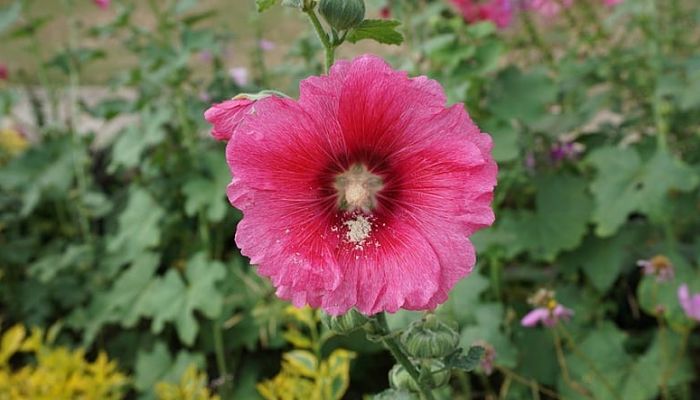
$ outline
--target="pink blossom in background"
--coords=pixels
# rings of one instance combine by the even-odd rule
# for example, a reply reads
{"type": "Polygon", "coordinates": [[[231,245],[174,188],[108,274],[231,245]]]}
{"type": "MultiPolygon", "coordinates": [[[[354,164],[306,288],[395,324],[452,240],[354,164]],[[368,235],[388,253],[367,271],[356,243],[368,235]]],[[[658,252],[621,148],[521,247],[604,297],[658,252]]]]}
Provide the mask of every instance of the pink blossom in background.
{"type": "Polygon", "coordinates": [[[7,67],[4,63],[0,63],[0,80],[7,80],[9,76],[9,72],[7,67]]]}
{"type": "Polygon", "coordinates": [[[384,19],[388,19],[391,18],[391,10],[389,6],[383,6],[380,10],[380,17],[384,19]]]}
{"type": "Polygon", "coordinates": [[[560,304],[556,304],[551,307],[543,307],[535,308],[523,317],[520,324],[525,327],[533,327],[541,323],[548,327],[552,327],[556,325],[559,320],[569,320],[574,314],[573,310],[566,308],[560,304]]]}
{"type": "MultiPolygon", "coordinates": [[[[269,96],[254,103],[254,111],[245,113],[232,134],[227,123],[225,131],[230,137],[225,154],[233,177],[227,192],[230,202],[244,213],[236,232],[236,243],[262,276],[270,277],[278,296],[298,306],[309,304],[337,316],[354,307],[367,316],[383,311],[432,309],[445,301],[454,283],[470,273],[475,263],[475,251],[467,236],[493,223],[494,217],[491,204],[498,169],[491,156],[492,140],[470,120],[462,104],[445,107],[446,97],[441,85],[425,77],[409,78],[405,72],[393,70],[384,60],[368,54],[350,61],[337,61],[328,75],[308,77],[300,83],[300,100],[269,96]]],[[[225,114],[221,105],[206,118],[215,123],[225,114]]]]}
{"type": "Polygon", "coordinates": [[[665,256],[661,255],[657,255],[648,260],[641,260],[637,261],[637,265],[641,268],[644,275],[656,276],[657,282],[666,282],[671,280],[675,277],[674,268],[670,260],[665,256]]]}
{"type": "Polygon", "coordinates": [[[691,295],[687,284],[682,284],[678,289],[678,296],[681,306],[688,317],[697,321],[700,321],[700,293],[695,293],[691,295]]]}
{"type": "Polygon", "coordinates": [[[246,115],[252,111],[253,99],[244,98],[236,98],[212,105],[204,114],[205,119],[212,125],[211,135],[218,140],[229,140],[234,132],[246,115]]]}
{"type": "Polygon", "coordinates": [[[93,3],[103,10],[107,10],[109,7],[111,3],[111,0],[93,0],[93,3]]]}
{"type": "Polygon", "coordinates": [[[486,0],[482,1],[476,0],[450,0],[459,10],[465,20],[470,23],[482,21],[491,21],[500,28],[504,28],[510,25],[513,14],[513,9],[512,0],[486,0]]]}
{"type": "Polygon", "coordinates": [[[213,57],[212,52],[209,50],[203,50],[198,53],[198,57],[201,62],[208,63],[212,61],[213,57]]]}
{"type": "Polygon", "coordinates": [[[235,67],[230,69],[229,70],[229,74],[234,82],[237,86],[242,87],[247,86],[249,82],[249,73],[247,68],[243,67],[235,67]]]}
{"type": "Polygon", "coordinates": [[[526,0],[526,8],[534,11],[546,17],[552,17],[560,13],[563,7],[569,7],[573,4],[573,0],[526,0]]]}
{"type": "Polygon", "coordinates": [[[273,50],[276,46],[274,42],[265,39],[261,39],[258,43],[259,47],[264,51],[269,51],[273,50]]]}
{"type": "Polygon", "coordinates": [[[603,3],[608,6],[614,6],[623,2],[625,0],[603,0],[603,3]]]}

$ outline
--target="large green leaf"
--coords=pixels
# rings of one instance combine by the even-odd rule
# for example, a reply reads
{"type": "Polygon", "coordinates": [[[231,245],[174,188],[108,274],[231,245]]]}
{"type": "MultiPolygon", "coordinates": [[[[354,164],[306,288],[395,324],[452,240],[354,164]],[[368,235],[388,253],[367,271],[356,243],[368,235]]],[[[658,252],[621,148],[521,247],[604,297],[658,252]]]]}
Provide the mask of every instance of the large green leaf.
{"type": "Polygon", "coordinates": [[[564,255],[561,260],[562,264],[574,268],[578,268],[584,273],[595,288],[602,292],[608,290],[625,266],[631,264],[633,254],[632,249],[638,245],[637,241],[639,237],[638,232],[630,229],[622,230],[612,238],[599,238],[593,235],[589,235],[580,246],[573,251],[564,255]]]}
{"type": "Polygon", "coordinates": [[[490,92],[489,107],[494,114],[507,121],[515,119],[528,123],[533,123],[546,114],[546,107],[556,99],[557,88],[552,80],[543,69],[538,69],[525,73],[514,67],[510,67],[500,73],[490,92]]]}
{"type": "Polygon", "coordinates": [[[494,229],[479,238],[480,247],[504,246],[511,257],[526,250],[534,259],[552,261],[562,250],[570,250],[578,246],[585,234],[592,207],[592,202],[586,190],[586,180],[563,173],[558,175],[549,175],[538,178],[536,182],[537,190],[534,211],[520,210],[509,212],[502,212],[499,216],[499,223],[494,229]]]}
{"type": "Polygon", "coordinates": [[[370,39],[385,44],[391,44],[398,45],[403,42],[403,35],[395,29],[402,23],[400,21],[383,19],[379,20],[368,19],[363,21],[357,26],[353,28],[347,36],[347,40],[354,43],[364,39],[370,39]]]}
{"type": "Polygon", "coordinates": [[[584,391],[591,394],[594,399],[621,399],[621,393],[628,371],[632,364],[632,358],[625,352],[624,345],[626,335],[609,322],[595,329],[580,342],[573,343],[562,340],[564,347],[568,349],[565,359],[568,369],[569,381],[562,373],[559,383],[559,388],[563,398],[570,399],[583,399],[591,397],[585,397],[579,392],[584,391]]]}
{"type": "Polygon", "coordinates": [[[204,358],[202,355],[185,351],[180,351],[174,359],[167,347],[164,343],[159,341],[154,345],[150,351],[141,350],[138,354],[135,369],[135,373],[134,386],[141,391],[148,391],[153,389],[156,383],[160,381],[173,382],[177,382],[179,378],[188,366],[193,364],[200,368],[204,366],[204,358]]]}
{"type": "Polygon", "coordinates": [[[107,238],[107,250],[112,253],[117,254],[120,260],[127,262],[134,259],[140,254],[147,250],[155,247],[160,243],[161,233],[161,220],[165,213],[163,209],[145,189],[135,186],[130,190],[129,199],[126,207],[118,217],[118,231],[107,238]]]}
{"type": "Polygon", "coordinates": [[[185,211],[187,215],[194,216],[201,212],[205,214],[211,222],[216,222],[221,221],[225,215],[226,211],[229,206],[225,198],[225,191],[226,185],[231,181],[231,175],[228,168],[221,158],[220,154],[218,153],[208,153],[203,158],[205,164],[207,169],[201,173],[190,177],[181,189],[185,198],[185,211]]]}
{"type": "Polygon", "coordinates": [[[160,107],[156,109],[147,108],[141,112],[141,122],[139,125],[131,124],[120,133],[116,140],[112,149],[112,158],[109,168],[113,172],[119,167],[131,168],[137,166],[142,160],[142,156],[145,151],[152,146],[161,142],[165,137],[164,124],[171,120],[173,114],[171,109],[167,107],[160,107]]]}
{"type": "Polygon", "coordinates": [[[614,234],[625,222],[630,214],[638,211],[658,220],[664,218],[657,213],[662,210],[665,202],[669,201],[669,193],[673,190],[684,192],[694,189],[698,184],[698,175],[694,170],[661,148],[648,160],[644,162],[636,150],[632,148],[603,147],[594,152],[585,160],[596,168],[598,174],[590,186],[595,199],[595,207],[593,213],[593,221],[597,224],[595,232],[598,236],[605,237],[614,234]]]}
{"type": "Polygon", "coordinates": [[[221,312],[223,303],[223,296],[215,284],[226,276],[225,268],[221,262],[208,260],[204,253],[198,253],[188,261],[185,275],[186,283],[176,269],[170,269],[165,276],[154,281],[149,291],[147,308],[148,314],[153,317],[152,326],[153,332],[157,333],[162,330],[165,322],[174,322],[179,337],[186,345],[192,345],[198,331],[199,325],[194,315],[195,310],[210,318],[217,318],[221,312]]]}

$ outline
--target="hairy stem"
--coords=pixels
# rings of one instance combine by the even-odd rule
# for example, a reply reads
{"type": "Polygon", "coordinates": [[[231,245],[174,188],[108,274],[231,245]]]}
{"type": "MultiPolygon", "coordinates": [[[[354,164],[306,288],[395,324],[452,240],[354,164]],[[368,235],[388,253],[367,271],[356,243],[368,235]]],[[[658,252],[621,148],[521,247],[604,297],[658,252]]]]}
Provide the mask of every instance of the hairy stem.
{"type": "Polygon", "coordinates": [[[318,17],[314,9],[313,8],[309,8],[304,10],[304,11],[308,16],[315,30],[315,31],[325,50],[325,55],[324,72],[328,73],[334,61],[335,45],[330,42],[329,36],[322,26],[318,17]]]}
{"type": "Polygon", "coordinates": [[[431,400],[435,399],[430,388],[425,385],[420,378],[420,373],[409,359],[406,354],[401,345],[395,337],[390,334],[390,330],[387,323],[385,314],[382,312],[372,318],[371,321],[376,334],[380,336],[383,343],[391,353],[399,364],[402,365],[417,384],[420,389],[421,394],[424,399],[431,400]]]}

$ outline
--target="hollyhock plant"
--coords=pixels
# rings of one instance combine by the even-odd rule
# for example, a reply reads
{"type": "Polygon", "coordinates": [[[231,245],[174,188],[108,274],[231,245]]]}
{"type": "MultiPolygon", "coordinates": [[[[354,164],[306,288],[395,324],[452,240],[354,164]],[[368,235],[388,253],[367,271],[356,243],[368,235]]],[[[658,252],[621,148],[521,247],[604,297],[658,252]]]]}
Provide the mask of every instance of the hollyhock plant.
{"type": "Polygon", "coordinates": [[[674,268],[671,262],[666,256],[661,255],[657,255],[648,260],[641,260],[637,261],[637,265],[641,268],[644,275],[655,276],[658,282],[666,282],[671,280],[675,277],[674,268]]]}
{"type": "Polygon", "coordinates": [[[513,11],[512,0],[488,0],[484,1],[476,0],[451,0],[452,4],[457,7],[465,20],[470,23],[482,21],[491,21],[498,27],[502,29],[508,27],[512,21],[513,11]]]}
{"type": "Polygon", "coordinates": [[[300,306],[306,304],[321,308],[331,315],[341,315],[353,307],[367,316],[384,311],[432,309],[446,300],[450,290],[459,279],[469,274],[475,263],[475,251],[467,236],[494,222],[491,204],[497,169],[491,155],[492,140],[471,121],[462,104],[445,107],[446,97],[440,84],[425,77],[409,78],[405,72],[395,71],[379,57],[366,54],[351,61],[337,61],[326,76],[312,76],[301,82],[299,101],[270,95],[254,103],[253,112],[245,112],[243,118],[220,103],[207,112],[217,137],[230,137],[226,152],[233,179],[227,191],[231,203],[243,211],[244,218],[237,227],[236,241],[243,254],[249,257],[261,275],[270,277],[278,296],[300,306]]]}
{"type": "Polygon", "coordinates": [[[700,293],[696,293],[691,295],[689,288],[687,284],[682,284],[678,290],[678,296],[681,306],[688,317],[697,321],[700,321],[700,293]]]}

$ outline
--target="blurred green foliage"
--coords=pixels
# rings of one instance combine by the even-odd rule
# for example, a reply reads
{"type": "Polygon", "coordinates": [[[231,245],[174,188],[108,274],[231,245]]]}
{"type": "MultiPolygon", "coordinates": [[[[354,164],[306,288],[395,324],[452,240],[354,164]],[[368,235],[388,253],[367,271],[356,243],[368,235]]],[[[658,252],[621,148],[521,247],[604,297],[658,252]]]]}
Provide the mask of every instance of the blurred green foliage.
{"type": "MultiPolygon", "coordinates": [[[[458,321],[461,346],[487,342],[495,351],[493,374],[458,375],[437,395],[443,398],[691,399],[700,395],[699,365],[700,335],[678,305],[677,288],[684,281],[700,292],[700,50],[697,45],[700,8],[692,1],[627,0],[613,9],[584,2],[570,9],[570,17],[545,22],[523,13],[536,30],[524,29],[525,21],[503,33],[490,23],[466,24],[444,1],[391,1],[391,14],[404,23],[366,19],[351,41],[369,38],[396,44],[399,30],[407,41],[389,59],[413,75],[424,74],[441,82],[451,102],[465,102],[472,118],[495,139],[494,155],[499,164],[499,185],[495,195],[496,225],[473,236],[480,257],[477,271],[457,285],[437,314],[458,321]],[[576,312],[570,323],[550,329],[521,327],[519,321],[528,309],[526,298],[539,287],[555,289],[558,301],[576,312]],[[666,283],[641,274],[635,261],[663,253],[672,261],[676,278],[666,283]]],[[[224,146],[206,137],[202,114],[211,102],[262,89],[278,89],[293,93],[300,78],[321,72],[320,47],[310,31],[300,33],[283,64],[267,67],[260,48],[252,59],[251,80],[241,88],[228,73],[223,55],[232,33],[207,23],[218,12],[198,6],[197,1],[147,1],[145,10],[135,13],[136,1],[114,1],[111,21],[87,26],[75,14],[65,13],[70,28],[65,43],[36,60],[43,97],[19,78],[0,87],[0,111],[9,115],[22,92],[33,106],[29,146],[15,137],[3,141],[0,172],[0,318],[3,332],[15,323],[57,329],[57,344],[84,347],[90,356],[106,351],[131,377],[127,396],[147,399],[176,392],[179,385],[195,382],[194,392],[210,396],[197,369],[208,372],[209,386],[224,399],[260,397],[255,385],[278,374],[283,353],[310,340],[296,329],[268,282],[261,278],[235,248],[233,237],[240,214],[226,203],[225,188],[231,177],[223,158],[224,146]],[[109,93],[96,99],[81,91],[82,73],[116,47],[135,61],[109,80],[109,93]],[[108,138],[99,130],[78,134],[86,116],[121,129],[108,138]],[[47,78],[58,74],[69,84],[63,89],[47,78]]],[[[391,363],[377,344],[367,344],[360,335],[324,338],[315,360],[328,360],[342,347],[358,353],[351,365],[347,399],[383,391],[391,363]]],[[[14,1],[0,8],[1,38],[39,47],[35,37],[50,17],[37,12],[38,2],[14,1]]],[[[400,330],[418,317],[402,310],[389,318],[390,327],[400,330]]],[[[258,8],[272,7],[275,1],[257,1],[258,8]]],[[[66,7],[74,7],[77,0],[65,0],[66,7]]]]}

